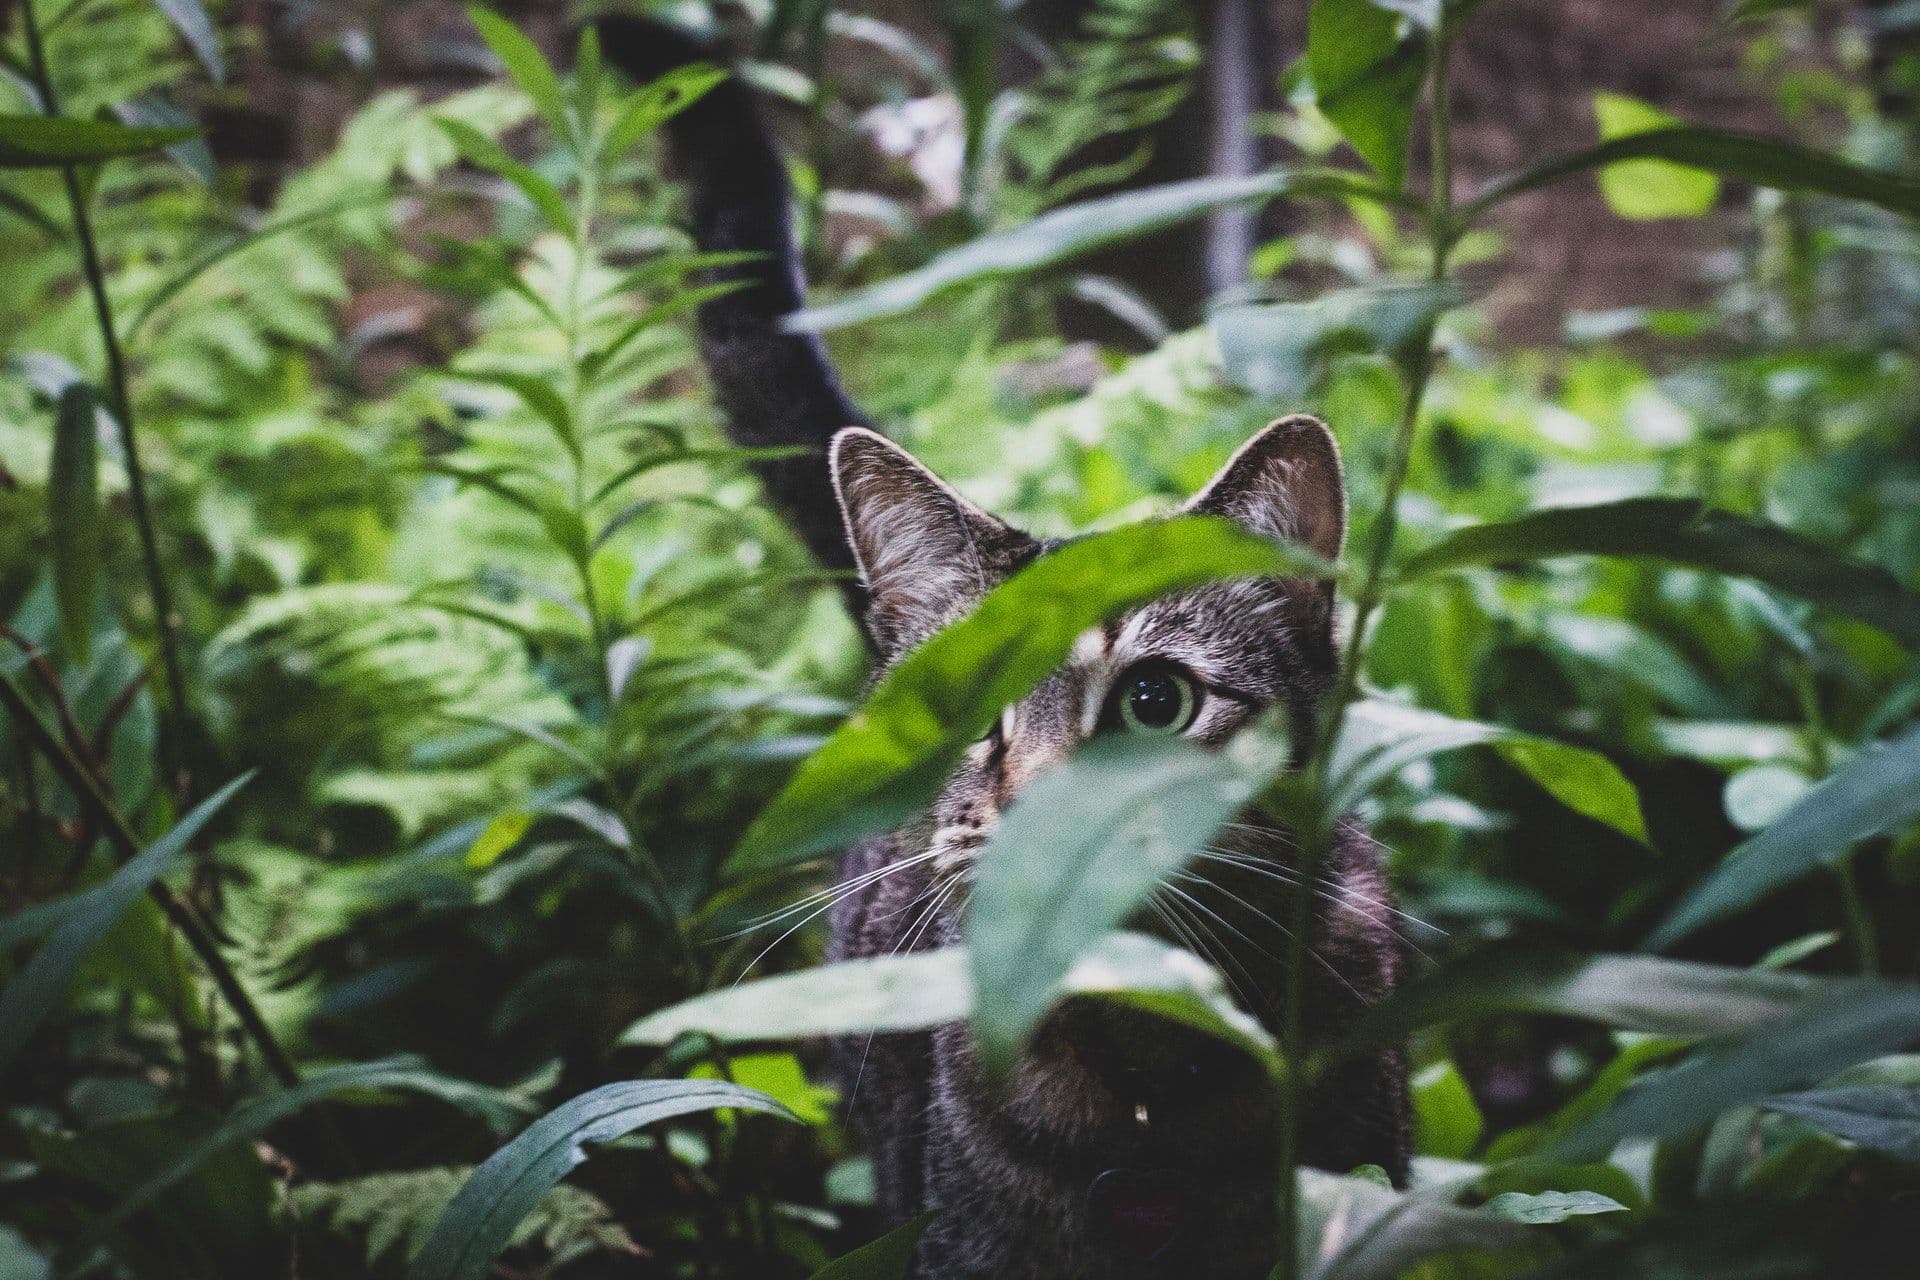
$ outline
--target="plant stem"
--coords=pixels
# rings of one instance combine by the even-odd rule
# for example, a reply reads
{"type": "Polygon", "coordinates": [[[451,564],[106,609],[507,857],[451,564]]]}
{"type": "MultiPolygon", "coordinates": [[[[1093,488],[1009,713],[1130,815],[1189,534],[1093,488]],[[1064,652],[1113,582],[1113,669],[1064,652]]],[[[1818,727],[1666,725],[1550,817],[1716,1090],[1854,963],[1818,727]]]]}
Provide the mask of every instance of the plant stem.
{"type": "MultiPolygon", "coordinates": [[[[175,612],[160,555],[135,429],[125,360],[120,344],[86,197],[75,166],[64,166],[62,173],[97,323],[104,344],[107,367],[106,402],[116,426],[127,473],[129,491],[152,606],[167,691],[165,731],[159,736],[159,771],[182,805],[192,798],[191,778],[186,755],[187,690],[178,644],[179,617],[175,612]]],[[[33,0],[24,0],[21,11],[35,82],[45,114],[57,117],[61,108],[49,69],[33,0]]]]}
{"type": "MultiPolygon", "coordinates": [[[[1846,925],[1846,933],[1862,974],[1868,977],[1878,976],[1881,970],[1881,953],[1873,920],[1859,886],[1857,875],[1850,855],[1832,866],[1846,925]]],[[[1810,663],[1804,658],[1796,663],[1796,691],[1805,724],[1804,739],[1815,776],[1825,778],[1832,770],[1832,754],[1829,737],[1810,663]]]]}
{"type": "MultiPolygon", "coordinates": [[[[285,1086],[300,1083],[299,1072],[285,1053],[214,940],[214,934],[196,907],[158,880],[147,890],[171,923],[195,951],[258,1050],[265,1065],[285,1086]]],[[[101,787],[100,783],[41,719],[10,678],[0,677],[0,698],[12,719],[32,740],[42,756],[69,787],[81,807],[90,812],[124,863],[140,853],[140,843],[127,821],[101,787]]]]}
{"type": "MultiPolygon", "coordinates": [[[[1313,904],[1321,864],[1339,836],[1343,815],[1328,811],[1332,787],[1332,758],[1350,706],[1357,694],[1368,629],[1385,593],[1386,573],[1399,523],[1399,509],[1424,400],[1436,362],[1433,320],[1426,322],[1403,358],[1405,392],[1383,483],[1382,498],[1335,688],[1323,711],[1307,772],[1307,790],[1312,816],[1312,829],[1300,832],[1298,879],[1290,910],[1281,1046],[1289,1067],[1280,1086],[1279,1205],[1280,1280],[1295,1280],[1299,1272],[1299,1131],[1309,1074],[1305,1023],[1306,981],[1313,904]]],[[[1429,196],[1426,221],[1431,253],[1430,279],[1443,283],[1456,234],[1451,190],[1449,49],[1451,32],[1443,9],[1430,38],[1429,196]]]]}

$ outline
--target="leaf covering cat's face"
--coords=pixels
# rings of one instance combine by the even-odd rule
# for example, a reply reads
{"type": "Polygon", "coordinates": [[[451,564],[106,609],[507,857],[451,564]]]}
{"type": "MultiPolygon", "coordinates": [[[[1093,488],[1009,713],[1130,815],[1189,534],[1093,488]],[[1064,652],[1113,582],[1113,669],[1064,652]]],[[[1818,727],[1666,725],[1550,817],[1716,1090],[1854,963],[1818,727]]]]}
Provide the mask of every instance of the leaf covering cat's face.
{"type": "MultiPolygon", "coordinates": [[[[1334,672],[1331,584],[1306,579],[1278,578],[1220,583],[1155,601],[1082,635],[1066,665],[1004,714],[993,732],[974,747],[934,805],[919,847],[940,849],[935,865],[952,870],[966,863],[1021,786],[1099,732],[1180,733],[1208,743],[1222,742],[1265,708],[1285,705],[1300,741],[1334,672]]],[[[834,438],[830,462],[849,540],[870,596],[866,623],[884,662],[888,663],[963,614],[1019,567],[1053,548],[973,505],[899,448],[873,432],[851,427],[834,438]]],[[[1330,561],[1338,559],[1346,526],[1339,450],[1323,423],[1297,415],[1274,423],[1247,442],[1183,510],[1225,517],[1260,535],[1295,541],[1330,561]]]]}

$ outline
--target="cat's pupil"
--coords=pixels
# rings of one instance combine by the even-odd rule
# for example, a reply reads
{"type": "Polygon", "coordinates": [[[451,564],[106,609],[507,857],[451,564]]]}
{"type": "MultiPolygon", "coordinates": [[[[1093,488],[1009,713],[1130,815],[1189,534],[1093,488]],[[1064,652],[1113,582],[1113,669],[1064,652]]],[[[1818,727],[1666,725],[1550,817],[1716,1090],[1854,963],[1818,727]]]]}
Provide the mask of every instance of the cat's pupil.
{"type": "Polygon", "coordinates": [[[1132,716],[1137,723],[1147,728],[1165,728],[1174,724],[1181,714],[1183,702],[1182,692],[1171,677],[1163,675],[1153,675],[1136,678],[1128,695],[1132,716]]]}

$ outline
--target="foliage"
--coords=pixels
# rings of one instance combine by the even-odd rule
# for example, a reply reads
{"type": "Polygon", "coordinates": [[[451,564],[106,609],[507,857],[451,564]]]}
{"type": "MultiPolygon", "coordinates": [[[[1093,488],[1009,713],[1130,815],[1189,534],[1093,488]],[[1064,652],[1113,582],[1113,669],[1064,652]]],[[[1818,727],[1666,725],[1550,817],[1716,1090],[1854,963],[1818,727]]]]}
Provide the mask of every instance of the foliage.
{"type": "MultiPolygon", "coordinates": [[[[789,324],[827,332],[860,399],[963,491],[1041,533],[1111,529],[1042,559],[871,687],[836,594],[763,502],[696,374],[691,317],[712,296],[655,135],[724,74],[696,66],[643,86],[616,85],[591,38],[552,59],[503,16],[476,10],[463,62],[503,73],[428,102],[408,89],[365,94],[329,153],[274,173],[233,157],[206,123],[247,100],[245,15],[192,0],[40,0],[8,34],[0,90],[0,355],[0,896],[7,1275],[539,1274],[899,1276],[923,1222],[883,1233],[864,1160],[837,1112],[818,1039],[967,1021],[999,1066],[1058,998],[1119,1001],[1227,1040],[1266,1065],[1291,1133],[1305,1079],[1372,1045],[1409,1045],[1420,1157],[1404,1191],[1363,1168],[1287,1176],[1278,1275],[1857,1274],[1919,1188],[1920,894],[1920,442],[1914,422],[1920,259],[1910,126],[1876,104],[1912,83],[1911,55],[1853,58],[1860,31],[1792,4],[1740,4],[1725,29],[1793,136],[1757,139],[1614,94],[1591,102],[1592,130],[1455,199],[1450,51],[1502,11],[1465,0],[1315,0],[1278,133],[1302,154],[1257,176],[1140,187],[1151,134],[1201,73],[1187,13],[1160,0],[1101,0],[1054,49],[1022,29],[1023,11],[951,6],[949,66],[913,31],[817,3],[772,5],[757,78],[811,100],[797,172],[823,300],[789,324]],[[823,966],[819,857],[918,810],[965,747],[1101,617],[1184,583],[1298,569],[1335,575],[1350,604],[1346,671],[1309,743],[1263,723],[1215,754],[1163,742],[1091,749],[1032,786],[983,853],[962,947],[823,966]],[[1206,952],[1116,930],[1248,803],[1295,830],[1305,877],[1344,821],[1361,819],[1386,851],[1415,976],[1335,1040],[1253,1022],[1206,952]],[[1692,219],[1740,250],[1703,306],[1574,316],[1563,339],[1518,349],[1490,330],[1478,281],[1500,276],[1503,202],[1591,181],[1622,217],[1692,219]],[[1047,317],[1082,257],[1224,208],[1283,201],[1300,219],[1253,264],[1289,301],[1225,299],[1209,324],[1131,357],[1069,343],[1047,317]],[[1201,521],[1138,522],[1197,490],[1259,423],[1304,408],[1332,422],[1346,453],[1353,527],[1338,567],[1201,521]],[[905,74],[966,132],[959,217],[897,189],[850,191],[840,92],[886,98],[905,74]],[[1045,52],[1023,84],[995,84],[996,42],[1045,52]],[[1819,114],[1785,49],[1832,53],[1819,114]],[[849,237],[846,210],[885,208],[892,230],[849,237]]],[[[1306,929],[1295,926],[1279,970],[1297,1011],[1306,929]]]]}

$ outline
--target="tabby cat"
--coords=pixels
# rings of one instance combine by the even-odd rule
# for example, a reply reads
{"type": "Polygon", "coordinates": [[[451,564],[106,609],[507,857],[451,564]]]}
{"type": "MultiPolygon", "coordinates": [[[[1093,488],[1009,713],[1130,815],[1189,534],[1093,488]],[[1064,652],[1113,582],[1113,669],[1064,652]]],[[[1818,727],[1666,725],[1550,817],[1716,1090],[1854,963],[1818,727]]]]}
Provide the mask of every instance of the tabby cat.
{"type": "MultiPolygon", "coordinates": [[[[1085,1280],[1164,1275],[1196,1280],[1258,1280],[1274,1262],[1275,1116],[1261,1070],[1226,1045],[1103,1005],[1069,1003],[1048,1018],[1003,1090],[987,1089],[962,1024],[842,1045],[848,1087],[873,1153],[881,1205],[893,1220],[935,1210],[915,1261],[918,1280],[1085,1280]]],[[[1053,548],[976,507],[862,422],[814,336],[782,333],[778,319],[802,304],[784,165],[747,92],[731,79],[674,120],[669,135],[702,250],[753,250],[759,258],[725,273],[747,284],[701,310],[702,351],[734,441],[743,445],[806,445],[813,452],[762,467],[767,493],[825,566],[859,570],[851,595],[883,670],[1015,571],[1053,548]]],[[[1176,734],[1218,745],[1267,708],[1280,708],[1304,742],[1337,671],[1331,583],[1271,578],[1212,585],[1142,607],[1081,638],[1067,664],[1000,717],[916,823],[847,854],[842,880],[865,885],[834,908],[833,957],[871,956],[957,943],[967,867],[1020,787],[1098,733],[1176,734]]],[[[1288,832],[1256,818],[1228,828],[1183,884],[1187,915],[1170,936],[1203,935],[1263,1023],[1279,1026],[1283,930],[1294,888],[1288,832]]],[[[1323,424],[1298,415],[1276,422],[1245,444],[1188,507],[1337,556],[1345,533],[1344,491],[1337,447],[1323,424]]],[[[1349,825],[1319,871],[1307,987],[1311,1025],[1331,1027],[1390,988],[1401,962],[1386,888],[1369,837],[1349,825]]],[[[1303,1150],[1308,1162],[1339,1171],[1371,1162],[1403,1178],[1408,1146],[1405,1066],[1397,1051],[1357,1060],[1321,1081],[1304,1115],[1303,1150]]],[[[608,58],[641,80],[707,54],[682,36],[646,22],[610,17],[599,25],[608,58]]]]}

